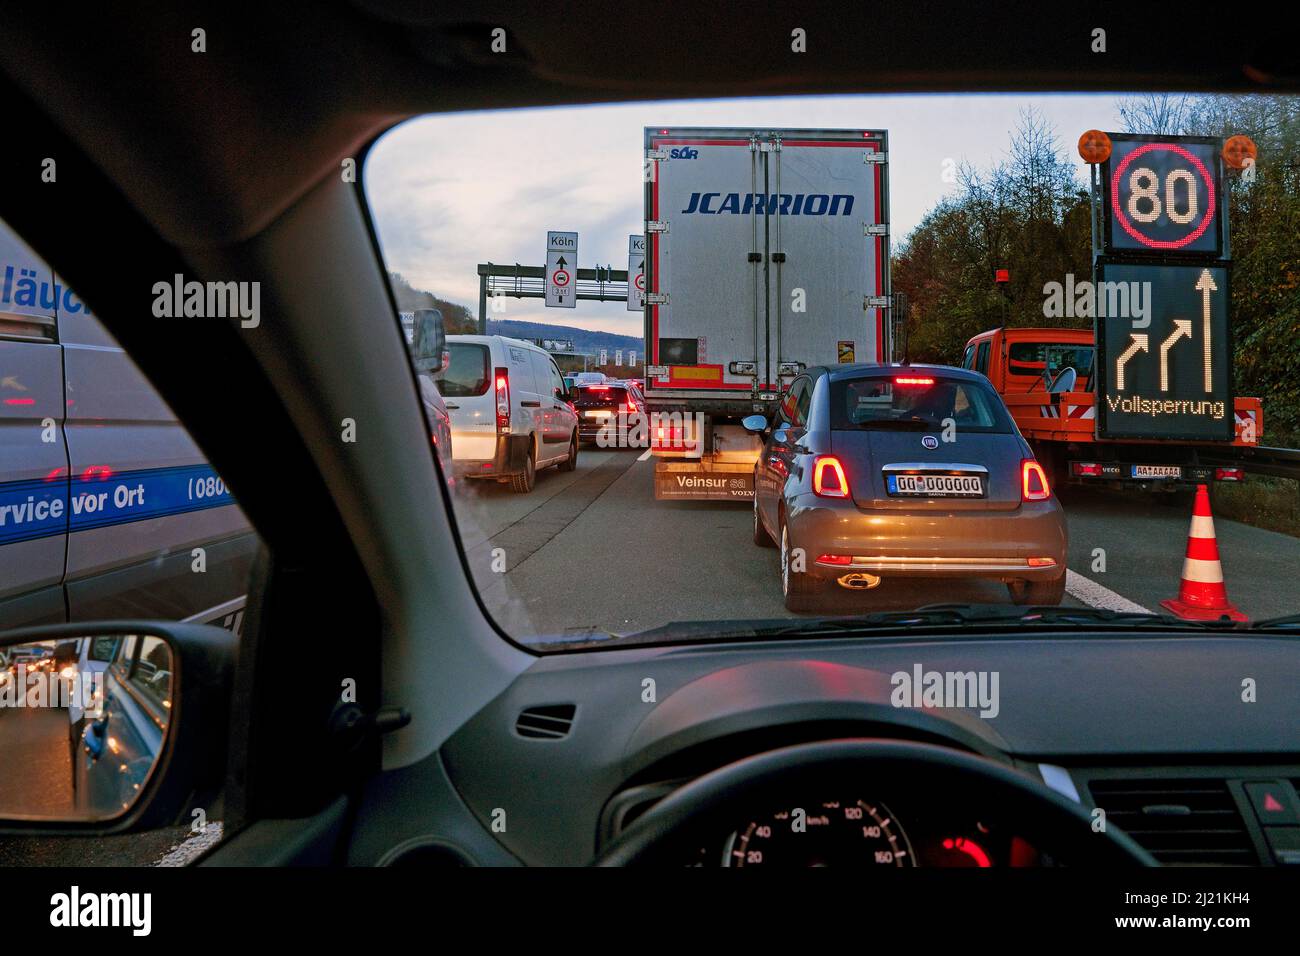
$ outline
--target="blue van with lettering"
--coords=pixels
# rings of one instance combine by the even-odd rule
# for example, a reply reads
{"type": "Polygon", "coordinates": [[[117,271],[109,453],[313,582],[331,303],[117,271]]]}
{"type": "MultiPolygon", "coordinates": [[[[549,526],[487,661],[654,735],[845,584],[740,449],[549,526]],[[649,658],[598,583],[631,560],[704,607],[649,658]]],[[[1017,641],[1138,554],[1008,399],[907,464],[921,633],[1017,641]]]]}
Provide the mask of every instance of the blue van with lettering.
{"type": "Polygon", "coordinates": [[[82,300],[6,226],[0,222],[0,629],[31,624],[123,617],[193,620],[232,627],[240,618],[257,538],[227,489],[170,410],[82,300]]]}

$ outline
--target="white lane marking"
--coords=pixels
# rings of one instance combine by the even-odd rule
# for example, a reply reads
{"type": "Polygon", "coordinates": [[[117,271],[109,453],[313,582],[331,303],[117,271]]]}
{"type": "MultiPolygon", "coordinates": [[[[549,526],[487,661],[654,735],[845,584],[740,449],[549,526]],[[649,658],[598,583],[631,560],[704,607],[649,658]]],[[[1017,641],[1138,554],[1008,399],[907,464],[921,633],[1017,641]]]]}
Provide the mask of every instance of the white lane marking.
{"type": "Polygon", "coordinates": [[[1067,568],[1066,577],[1066,591],[1073,597],[1090,606],[1122,612],[1143,613],[1152,613],[1149,609],[1128,599],[1088,578],[1067,568]]]}
{"type": "Polygon", "coordinates": [[[646,461],[651,457],[652,453],[652,449],[647,449],[636,461],[646,461]]]}
{"type": "Polygon", "coordinates": [[[187,834],[187,838],[172,848],[153,865],[160,867],[180,867],[190,865],[203,853],[220,842],[223,834],[223,825],[221,821],[208,822],[202,834],[187,834]]]}

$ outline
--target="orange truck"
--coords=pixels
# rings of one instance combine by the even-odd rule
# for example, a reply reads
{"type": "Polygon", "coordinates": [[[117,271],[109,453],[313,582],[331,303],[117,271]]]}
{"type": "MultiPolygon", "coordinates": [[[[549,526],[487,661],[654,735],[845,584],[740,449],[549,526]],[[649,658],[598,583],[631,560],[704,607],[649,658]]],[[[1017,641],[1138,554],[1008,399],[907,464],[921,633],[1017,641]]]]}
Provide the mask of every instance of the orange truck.
{"type": "Polygon", "coordinates": [[[1244,480],[1244,469],[1223,462],[1224,447],[1256,447],[1263,434],[1262,406],[1257,398],[1235,397],[1232,442],[1201,442],[1162,440],[1101,439],[1096,436],[1096,396],[1093,389],[1096,348],[1093,330],[1057,328],[994,328],[969,339],[960,365],[984,373],[1001,395],[1021,431],[1055,484],[1078,483],[1134,484],[1171,491],[1204,482],[1244,480]]]}

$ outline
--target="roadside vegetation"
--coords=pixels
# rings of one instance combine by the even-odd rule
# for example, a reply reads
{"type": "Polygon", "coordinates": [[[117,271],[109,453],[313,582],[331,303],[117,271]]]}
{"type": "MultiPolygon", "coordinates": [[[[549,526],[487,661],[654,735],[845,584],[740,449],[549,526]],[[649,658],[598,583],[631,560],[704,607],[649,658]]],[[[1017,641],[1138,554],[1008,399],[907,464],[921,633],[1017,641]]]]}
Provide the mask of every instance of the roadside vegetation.
{"type": "Polygon", "coordinates": [[[1216,517],[1233,520],[1261,528],[1300,537],[1300,482],[1290,479],[1261,476],[1247,476],[1247,480],[1240,484],[1217,482],[1213,494],[1213,510],[1216,517]]]}

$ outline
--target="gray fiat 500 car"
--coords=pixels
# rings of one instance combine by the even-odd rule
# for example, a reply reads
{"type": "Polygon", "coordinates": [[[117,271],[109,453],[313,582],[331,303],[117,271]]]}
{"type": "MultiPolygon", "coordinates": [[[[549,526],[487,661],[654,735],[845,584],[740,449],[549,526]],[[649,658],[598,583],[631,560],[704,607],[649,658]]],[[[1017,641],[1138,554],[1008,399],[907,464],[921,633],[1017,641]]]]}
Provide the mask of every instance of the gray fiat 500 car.
{"type": "Polygon", "coordinates": [[[788,610],[820,611],[828,591],[873,589],[884,577],[983,578],[1005,582],[1016,604],[1059,605],[1065,589],[1067,530],[1062,507],[1003,403],[981,374],[946,366],[860,364],[807,369],[793,381],[772,421],[759,414],[744,419],[745,428],[763,437],[764,446],[755,468],[754,543],[781,548],[781,586],[788,610]]]}

